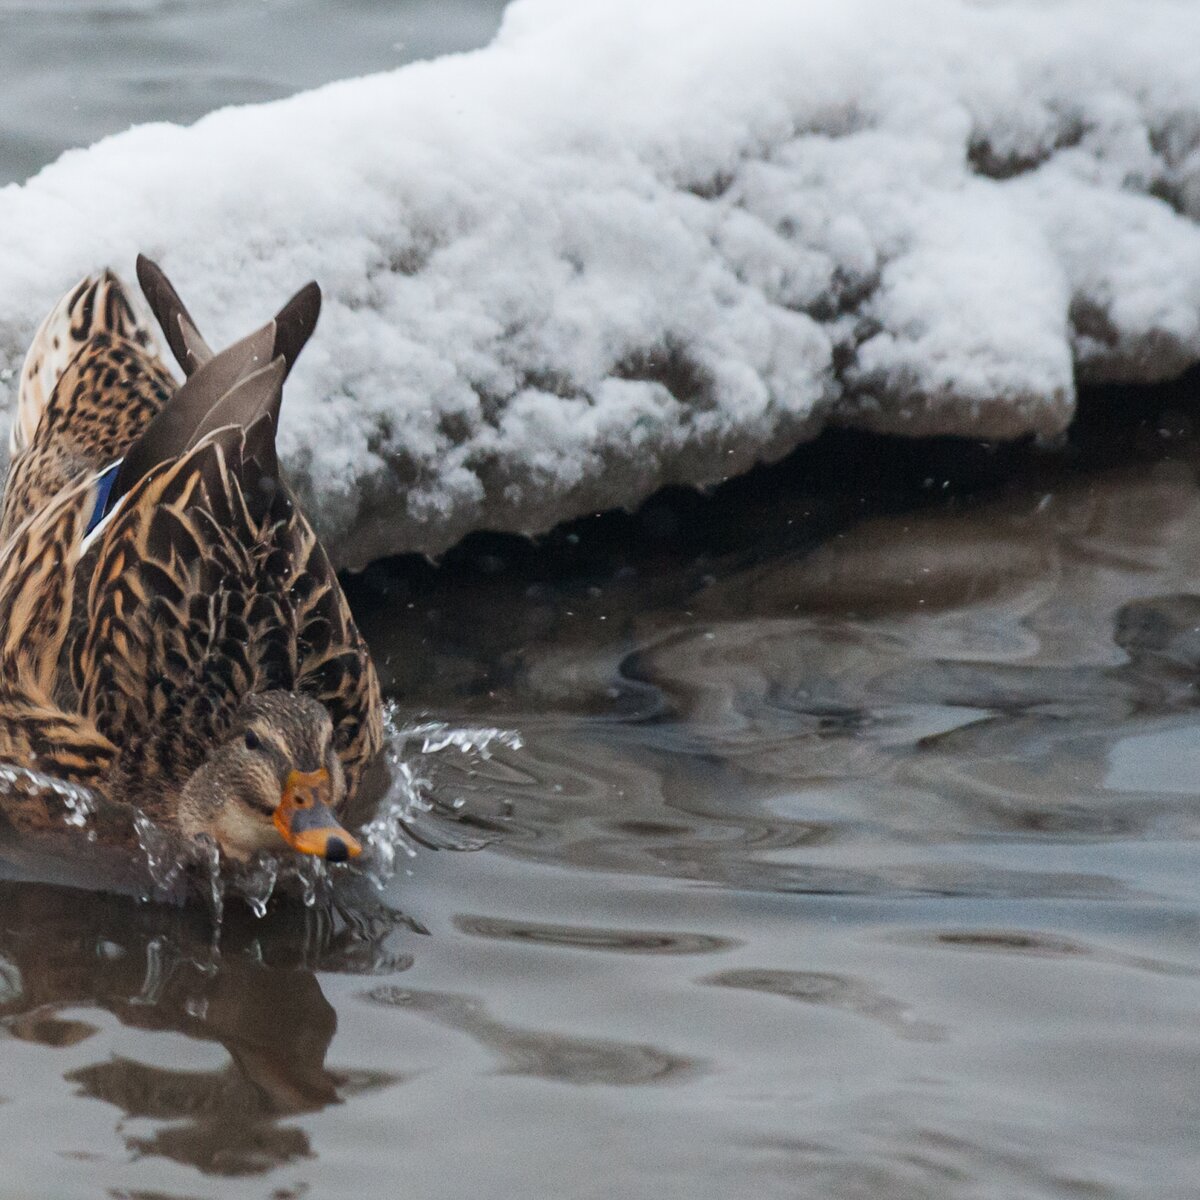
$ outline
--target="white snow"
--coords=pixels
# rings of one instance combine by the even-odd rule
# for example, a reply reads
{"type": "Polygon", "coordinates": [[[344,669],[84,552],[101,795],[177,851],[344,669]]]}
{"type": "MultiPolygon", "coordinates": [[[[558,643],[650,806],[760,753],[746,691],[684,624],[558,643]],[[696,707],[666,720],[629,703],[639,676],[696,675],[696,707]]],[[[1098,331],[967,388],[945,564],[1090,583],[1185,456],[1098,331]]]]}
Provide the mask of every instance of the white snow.
{"type": "Polygon", "coordinates": [[[537,532],[575,514],[635,502],[666,482],[708,483],[783,454],[831,420],[886,431],[1003,437],[1062,429],[1074,409],[1075,380],[1154,380],[1177,373],[1200,355],[1200,4],[1174,0],[516,0],[492,46],[254,107],[221,110],[189,128],[150,124],[65,156],[24,185],[0,189],[0,368],[10,390],[28,338],[55,297],[83,273],[109,263],[128,277],[139,248],[160,259],[214,342],[244,333],[309,276],[321,281],[328,303],[318,333],[289,384],[281,442],[289,465],[339,561],[353,564],[396,550],[441,551],[473,528],[537,532]]]}

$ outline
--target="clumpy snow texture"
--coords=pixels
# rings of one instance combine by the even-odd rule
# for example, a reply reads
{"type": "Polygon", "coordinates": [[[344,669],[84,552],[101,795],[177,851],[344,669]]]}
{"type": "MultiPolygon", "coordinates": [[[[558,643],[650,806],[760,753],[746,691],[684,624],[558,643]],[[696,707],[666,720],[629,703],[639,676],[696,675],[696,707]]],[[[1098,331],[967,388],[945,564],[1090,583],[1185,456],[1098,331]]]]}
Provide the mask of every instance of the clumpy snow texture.
{"type": "Polygon", "coordinates": [[[64,157],[23,186],[0,190],[0,363],[11,409],[16,369],[43,311],[80,275],[109,263],[128,278],[138,249],[162,260],[212,341],[227,341],[256,325],[305,279],[318,278],[328,301],[318,332],[289,383],[280,440],[286,464],[338,562],[353,565],[395,551],[441,552],[474,528],[535,532],[584,512],[635,503],[665,483],[708,484],[783,454],[830,422],[914,435],[953,434],[1000,438],[1060,431],[1073,413],[1076,381],[1155,381],[1200,360],[1200,6],[1191,0],[594,0],[515,0],[492,46],[254,107],[222,110],[187,128],[147,125],[64,157]]]}

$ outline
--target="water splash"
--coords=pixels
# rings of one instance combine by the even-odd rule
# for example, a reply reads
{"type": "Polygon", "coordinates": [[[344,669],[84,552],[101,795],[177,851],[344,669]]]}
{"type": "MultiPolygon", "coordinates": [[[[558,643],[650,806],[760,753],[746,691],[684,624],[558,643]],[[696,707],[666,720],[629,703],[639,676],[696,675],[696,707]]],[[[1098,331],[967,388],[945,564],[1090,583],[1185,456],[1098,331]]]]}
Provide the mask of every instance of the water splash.
{"type": "Polygon", "coordinates": [[[17,796],[53,796],[61,802],[64,810],[63,820],[66,825],[76,828],[84,828],[89,818],[95,813],[98,801],[96,795],[89,789],[31,769],[3,762],[0,766],[0,795],[17,796]]]}
{"type": "Polygon", "coordinates": [[[260,853],[247,867],[223,861],[217,842],[205,836],[192,839],[181,838],[139,811],[134,818],[135,833],[157,898],[161,900],[181,900],[186,893],[188,874],[197,874],[207,887],[206,897],[216,925],[220,926],[227,897],[233,894],[244,900],[258,918],[265,916],[271,898],[281,884],[294,883],[305,905],[311,907],[329,894],[329,879],[326,863],[308,856],[292,856],[282,859],[268,853],[260,853]]]}
{"type": "Polygon", "coordinates": [[[146,816],[139,812],[134,817],[135,832],[152,881],[158,893],[165,897],[175,893],[187,865],[183,856],[179,842],[146,816]]]}
{"type": "Polygon", "coordinates": [[[153,937],[146,945],[145,977],[139,993],[131,999],[131,1003],[138,1006],[153,1007],[160,1002],[165,985],[173,973],[175,956],[168,940],[161,937],[153,937]]]}
{"type": "Polygon", "coordinates": [[[279,875],[279,860],[272,855],[260,853],[251,864],[240,874],[237,884],[237,892],[259,919],[263,918],[266,914],[270,898],[273,894],[279,875]]]}
{"type": "Polygon", "coordinates": [[[225,889],[219,848],[210,837],[185,839],[163,828],[143,813],[139,812],[134,815],[134,828],[157,899],[180,901],[187,892],[187,876],[191,868],[197,867],[209,886],[207,896],[215,921],[219,925],[224,912],[225,889]]]}
{"type": "MultiPolygon", "coordinates": [[[[332,886],[330,874],[331,868],[325,861],[311,856],[292,855],[280,862],[278,881],[294,883],[300,892],[301,898],[306,907],[311,908],[330,897],[332,886]]],[[[347,868],[334,865],[333,870],[343,870],[347,868]]]]}
{"type": "Polygon", "coordinates": [[[397,728],[394,723],[395,709],[391,705],[385,716],[390,734],[394,739],[404,742],[420,740],[422,754],[436,754],[452,746],[465,753],[473,753],[485,760],[491,759],[491,747],[496,744],[517,752],[523,747],[523,739],[518,732],[491,727],[465,728],[453,727],[444,722],[426,722],[411,726],[397,728]]]}
{"type": "Polygon", "coordinates": [[[209,898],[215,926],[219,929],[223,917],[225,889],[221,873],[221,857],[219,848],[213,840],[205,838],[195,840],[198,856],[207,876],[209,885],[209,898]]]}
{"type": "MultiPolygon", "coordinates": [[[[365,876],[381,891],[395,875],[399,856],[411,859],[417,855],[419,844],[433,844],[414,833],[414,824],[422,815],[435,813],[432,780],[421,770],[426,764],[421,761],[451,750],[467,756],[489,761],[496,746],[517,752],[524,743],[518,732],[491,727],[457,727],[446,722],[428,721],[409,725],[400,723],[397,705],[390,703],[385,708],[386,755],[391,769],[392,783],[374,819],[361,830],[365,853],[350,869],[365,876]]],[[[437,839],[438,848],[477,849],[487,844],[487,840],[460,837],[437,839]]],[[[448,807],[457,812],[464,808],[463,800],[452,800],[448,807]]]]}
{"type": "Polygon", "coordinates": [[[409,858],[415,857],[418,848],[406,829],[416,813],[433,809],[427,793],[431,781],[419,775],[411,764],[401,758],[398,750],[389,748],[388,755],[392,768],[393,782],[376,815],[361,831],[364,853],[356,867],[369,878],[376,888],[381,890],[395,874],[397,855],[402,854],[409,858]]]}
{"type": "Polygon", "coordinates": [[[281,858],[268,852],[260,852],[248,866],[227,866],[222,877],[230,892],[246,902],[256,916],[260,918],[265,916],[272,896],[282,887],[290,886],[299,896],[306,907],[312,908],[331,894],[332,882],[328,865],[322,860],[308,856],[292,855],[281,858]]]}
{"type": "MultiPolygon", "coordinates": [[[[415,857],[421,845],[460,850],[479,849],[491,840],[464,836],[455,827],[466,805],[461,798],[437,798],[429,770],[435,758],[448,753],[471,760],[489,761],[498,747],[518,752],[524,744],[518,732],[491,727],[460,727],[436,720],[404,725],[393,702],[384,712],[385,750],[391,780],[374,817],[359,831],[365,852],[351,864],[328,864],[311,856],[260,854],[247,866],[223,862],[217,845],[209,838],[184,839],[139,811],[134,817],[134,829],[156,899],[177,902],[186,897],[190,879],[200,881],[218,927],[229,896],[238,896],[260,918],[265,916],[273,895],[285,888],[297,894],[310,909],[331,899],[337,878],[361,877],[382,892],[402,863],[415,857]],[[418,820],[436,815],[442,819],[446,829],[414,827],[418,820]]],[[[23,767],[0,763],[0,795],[52,795],[61,801],[66,825],[82,829],[98,808],[99,798],[89,790],[23,767]]]]}

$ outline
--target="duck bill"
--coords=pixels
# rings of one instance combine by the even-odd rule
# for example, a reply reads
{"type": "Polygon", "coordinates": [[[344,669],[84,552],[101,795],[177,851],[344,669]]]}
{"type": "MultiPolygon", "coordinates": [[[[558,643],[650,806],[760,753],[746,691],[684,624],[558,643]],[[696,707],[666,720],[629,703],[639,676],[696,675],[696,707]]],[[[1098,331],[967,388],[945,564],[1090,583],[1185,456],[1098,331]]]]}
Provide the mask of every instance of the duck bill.
{"type": "Polygon", "coordinates": [[[282,798],[274,816],[275,826],[287,845],[298,852],[341,863],[361,854],[361,843],[339,824],[325,798],[329,791],[329,775],[325,768],[312,772],[292,771],[288,776],[282,798]]]}

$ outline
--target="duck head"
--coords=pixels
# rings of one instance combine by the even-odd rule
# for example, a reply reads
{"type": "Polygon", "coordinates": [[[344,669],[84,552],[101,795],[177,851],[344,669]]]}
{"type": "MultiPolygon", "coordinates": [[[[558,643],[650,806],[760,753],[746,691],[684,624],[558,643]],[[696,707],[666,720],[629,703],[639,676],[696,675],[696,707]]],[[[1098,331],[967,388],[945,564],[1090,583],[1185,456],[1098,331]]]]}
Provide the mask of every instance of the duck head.
{"type": "Polygon", "coordinates": [[[244,862],[257,851],[292,851],[343,862],[360,854],[362,845],[340,825],[335,815],[346,794],[343,769],[333,746],[333,727],[327,710],[314,699],[282,691],[273,691],[250,697],[242,703],[226,738],[214,748],[184,786],[180,801],[179,826],[186,836],[208,835],[228,858],[244,862]]]}

